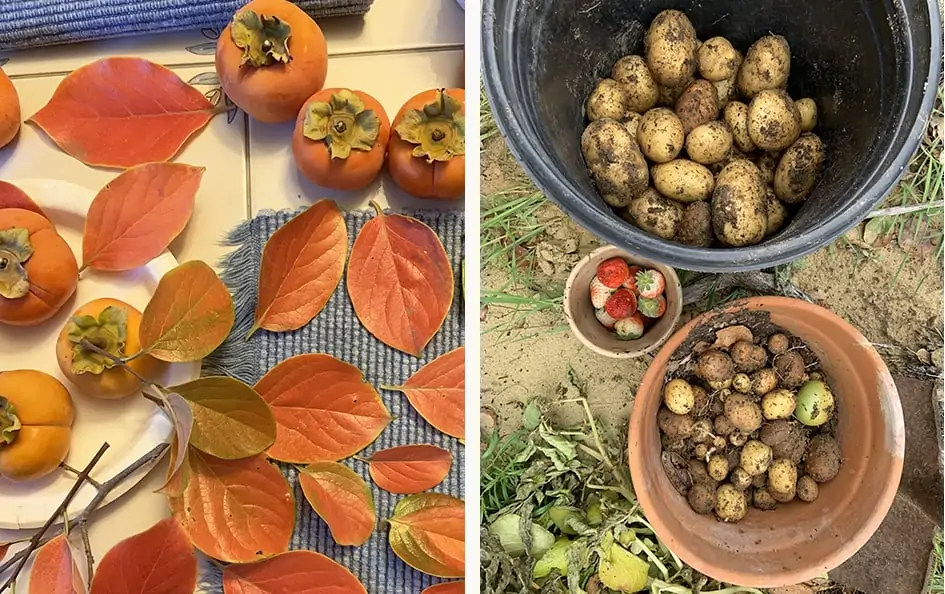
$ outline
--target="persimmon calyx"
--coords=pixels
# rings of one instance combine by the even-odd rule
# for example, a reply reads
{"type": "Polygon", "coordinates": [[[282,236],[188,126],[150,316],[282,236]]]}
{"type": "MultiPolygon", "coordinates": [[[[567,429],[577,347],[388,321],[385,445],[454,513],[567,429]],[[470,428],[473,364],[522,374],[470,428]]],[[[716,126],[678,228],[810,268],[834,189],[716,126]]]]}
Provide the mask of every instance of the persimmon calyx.
{"type": "Polygon", "coordinates": [[[346,89],[332,94],[328,102],[312,102],[308,107],[303,126],[303,136],[314,141],[324,141],[330,151],[331,158],[347,159],[352,150],[371,151],[375,145],[380,129],[380,120],[374,110],[366,109],[363,101],[354,93],[346,89]]]}
{"type": "Polygon", "coordinates": [[[278,17],[261,15],[251,10],[246,10],[235,15],[231,27],[231,37],[236,46],[243,50],[241,65],[249,64],[254,67],[261,67],[268,66],[278,63],[288,63],[291,59],[288,47],[288,42],[291,32],[291,28],[289,24],[278,17]]]}
{"type": "Polygon", "coordinates": [[[127,332],[127,312],[121,308],[110,306],[104,309],[97,318],[91,315],[74,316],[70,322],[68,329],[68,338],[73,350],[72,370],[77,374],[88,373],[97,375],[120,364],[116,360],[82,346],[83,340],[87,340],[98,348],[119,359],[123,356],[127,332]]]}
{"type": "Polygon", "coordinates": [[[414,157],[425,158],[429,164],[438,161],[448,161],[455,156],[465,155],[465,145],[464,141],[465,121],[461,103],[440,88],[434,101],[421,109],[409,110],[395,130],[404,141],[416,145],[412,153],[414,157]]]}
{"type": "Polygon", "coordinates": [[[0,231],[0,297],[11,299],[16,299],[24,297],[29,293],[30,285],[28,275],[24,265],[33,254],[33,248],[29,239],[29,233],[27,229],[14,227],[9,229],[0,231]]]}
{"type": "Polygon", "coordinates": [[[13,404],[3,396],[0,396],[0,447],[12,444],[16,437],[17,432],[21,429],[21,423],[16,414],[13,404]]]}

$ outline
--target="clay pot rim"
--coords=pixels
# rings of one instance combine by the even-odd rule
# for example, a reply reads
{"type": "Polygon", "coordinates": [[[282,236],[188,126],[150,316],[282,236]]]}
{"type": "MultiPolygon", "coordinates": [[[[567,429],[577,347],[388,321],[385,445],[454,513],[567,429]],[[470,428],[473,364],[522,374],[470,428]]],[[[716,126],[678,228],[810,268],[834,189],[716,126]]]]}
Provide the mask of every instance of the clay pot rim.
{"type": "MultiPolygon", "coordinates": [[[[737,568],[720,567],[704,559],[698,550],[676,537],[663,521],[649,492],[644,489],[634,489],[643,513],[660,539],[684,562],[701,572],[719,581],[739,585],[771,588],[795,585],[823,575],[824,567],[835,568],[853,556],[876,532],[891,508],[901,480],[901,474],[893,480],[886,481],[882,490],[871,497],[876,503],[874,511],[852,537],[846,540],[843,545],[821,559],[820,564],[790,570],[772,571],[763,576],[764,585],[760,584],[758,573],[743,572],[737,568]]],[[[699,315],[678,330],[666,341],[649,366],[636,393],[645,393],[644,388],[650,384],[662,382],[666,365],[672,355],[696,327],[721,314],[729,314],[748,309],[767,310],[769,304],[791,304],[792,308],[823,319],[832,318],[846,328],[856,346],[873,348],[870,342],[854,327],[845,320],[827,309],[799,299],[773,296],[742,298],[699,315]]],[[[643,408],[634,406],[631,411],[629,426],[628,457],[632,482],[636,484],[643,479],[646,462],[642,454],[634,451],[633,435],[643,423],[654,421],[636,413],[643,408]]],[[[902,438],[895,440],[899,451],[894,453],[900,457],[904,457],[904,418],[900,403],[896,399],[891,412],[902,438]]],[[[892,376],[884,365],[878,372],[884,381],[894,386],[892,376]]]]}

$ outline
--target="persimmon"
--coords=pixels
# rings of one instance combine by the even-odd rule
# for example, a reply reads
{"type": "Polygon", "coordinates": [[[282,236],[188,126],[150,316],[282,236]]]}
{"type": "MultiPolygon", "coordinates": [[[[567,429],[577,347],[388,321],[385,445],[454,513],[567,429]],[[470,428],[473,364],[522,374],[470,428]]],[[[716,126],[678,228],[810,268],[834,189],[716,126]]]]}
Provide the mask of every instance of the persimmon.
{"type": "Polygon", "coordinates": [[[390,123],[386,112],[376,99],[363,91],[335,88],[317,92],[307,101],[298,114],[292,142],[293,155],[300,170],[310,181],[321,186],[341,190],[356,190],[364,188],[376,178],[382,168],[390,134],[390,123]]]}
{"type": "Polygon", "coordinates": [[[125,363],[134,373],[118,364],[113,358],[123,359],[139,354],[141,347],[139,332],[142,314],[132,306],[116,299],[103,298],[91,301],[76,310],[59,335],[56,350],[59,367],[67,379],[86,395],[104,399],[118,399],[128,396],[141,388],[142,382],[135,373],[149,380],[157,380],[167,365],[146,354],[136,356],[125,363]],[[90,342],[97,350],[83,345],[84,340],[90,342]],[[98,351],[108,352],[110,357],[98,351]]]}
{"type": "Polygon", "coordinates": [[[78,278],[78,267],[75,257],[66,241],[60,236],[52,223],[37,213],[22,209],[0,209],[0,323],[23,326],[35,325],[52,317],[74,293],[78,278]]]}
{"type": "Polygon", "coordinates": [[[0,69],[0,148],[4,147],[12,141],[16,136],[20,128],[21,116],[21,108],[17,92],[12,82],[2,69],[0,69]]]}
{"type": "Polygon", "coordinates": [[[391,176],[397,184],[410,194],[419,198],[444,199],[457,199],[463,195],[464,189],[465,145],[464,141],[465,121],[465,93],[463,89],[432,89],[416,95],[405,103],[395,118],[388,148],[388,165],[391,176]]]}
{"type": "Polygon", "coordinates": [[[55,378],[43,372],[32,370],[13,370],[0,372],[0,476],[15,481],[25,481],[41,478],[56,469],[69,452],[75,411],[71,395],[65,386],[55,378]]]}
{"type": "Polygon", "coordinates": [[[312,18],[296,5],[285,0],[253,0],[241,8],[221,33],[217,45],[215,57],[216,70],[224,91],[234,103],[255,119],[265,123],[287,122],[295,118],[305,101],[323,87],[327,72],[327,45],[322,31],[312,18]]]}

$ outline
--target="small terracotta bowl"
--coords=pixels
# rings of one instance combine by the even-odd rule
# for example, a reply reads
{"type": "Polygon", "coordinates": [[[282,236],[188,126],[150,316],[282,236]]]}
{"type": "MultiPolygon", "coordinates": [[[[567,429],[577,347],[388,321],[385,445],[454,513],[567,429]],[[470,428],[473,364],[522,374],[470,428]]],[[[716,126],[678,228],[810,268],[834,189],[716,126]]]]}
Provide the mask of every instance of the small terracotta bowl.
{"type": "Polygon", "coordinates": [[[896,388],[885,364],[868,340],[847,322],[825,309],[801,300],[779,297],[761,297],[735,301],[693,319],[669,339],[647,370],[636,395],[630,420],[628,455],[633,484],[642,509],[658,536],[679,558],[697,570],[720,581],[749,587],[772,588],[797,584],[825,574],[853,556],[877,530],[891,506],[901,478],[905,440],[903,413],[896,388]],[[843,461],[838,476],[820,486],[818,499],[808,504],[797,500],[767,512],[750,507],[744,520],[733,524],[720,523],[713,516],[696,514],[670,483],[661,464],[661,448],[657,419],[668,361],[693,331],[722,314],[735,315],[746,310],[769,312],[771,322],[802,339],[819,359],[822,369],[837,398],[838,421],[837,436],[843,461]]]}
{"type": "Polygon", "coordinates": [[[656,350],[671,334],[679,319],[682,305],[682,290],[678,277],[673,268],[643,257],[637,256],[611,245],[605,245],[590,253],[576,264],[567,281],[564,292],[564,312],[573,333],[586,347],[602,355],[614,358],[635,358],[656,350]],[[596,274],[598,265],[603,261],[616,256],[641,267],[658,270],[664,277],[666,284],[664,293],[667,303],[666,312],[653,326],[649,327],[641,338],[634,340],[623,340],[607,329],[597,320],[589,295],[590,282],[596,274]]]}

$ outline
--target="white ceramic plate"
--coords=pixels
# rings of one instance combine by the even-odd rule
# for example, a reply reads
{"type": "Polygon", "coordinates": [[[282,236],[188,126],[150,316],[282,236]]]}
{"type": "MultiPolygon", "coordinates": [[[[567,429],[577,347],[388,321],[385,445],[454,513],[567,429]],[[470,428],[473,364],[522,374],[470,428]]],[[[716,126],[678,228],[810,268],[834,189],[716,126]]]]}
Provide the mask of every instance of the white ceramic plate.
{"type": "MultiPolygon", "coordinates": [[[[138,394],[118,401],[108,401],[88,397],[64,380],[56,362],[55,347],[57,336],[73,311],[86,302],[103,297],[120,299],[143,311],[162,276],[178,265],[175,258],[167,251],[146,266],[124,273],[102,273],[90,270],[83,272],[75,295],[53,318],[37,326],[22,328],[0,325],[0,370],[35,369],[49,373],[64,382],[72,394],[77,409],[71,449],[65,463],[76,469],[84,468],[105,441],[111,446],[91,475],[98,482],[106,481],[169,437],[173,427],[156,406],[138,394]]],[[[74,483],[74,476],[58,469],[47,477],[33,482],[17,483],[0,478],[0,529],[39,528],[56,509],[74,483]]],[[[94,191],[64,181],[31,179],[12,181],[42,207],[81,263],[81,241],[86,213],[95,195],[94,191]]],[[[166,386],[183,383],[200,377],[200,363],[170,365],[163,379],[166,386]]],[[[86,484],[79,491],[68,510],[72,518],[87,506],[96,493],[93,486],[86,484]]],[[[145,468],[111,493],[106,502],[114,501],[142,479],[151,468],[145,468]]]]}

